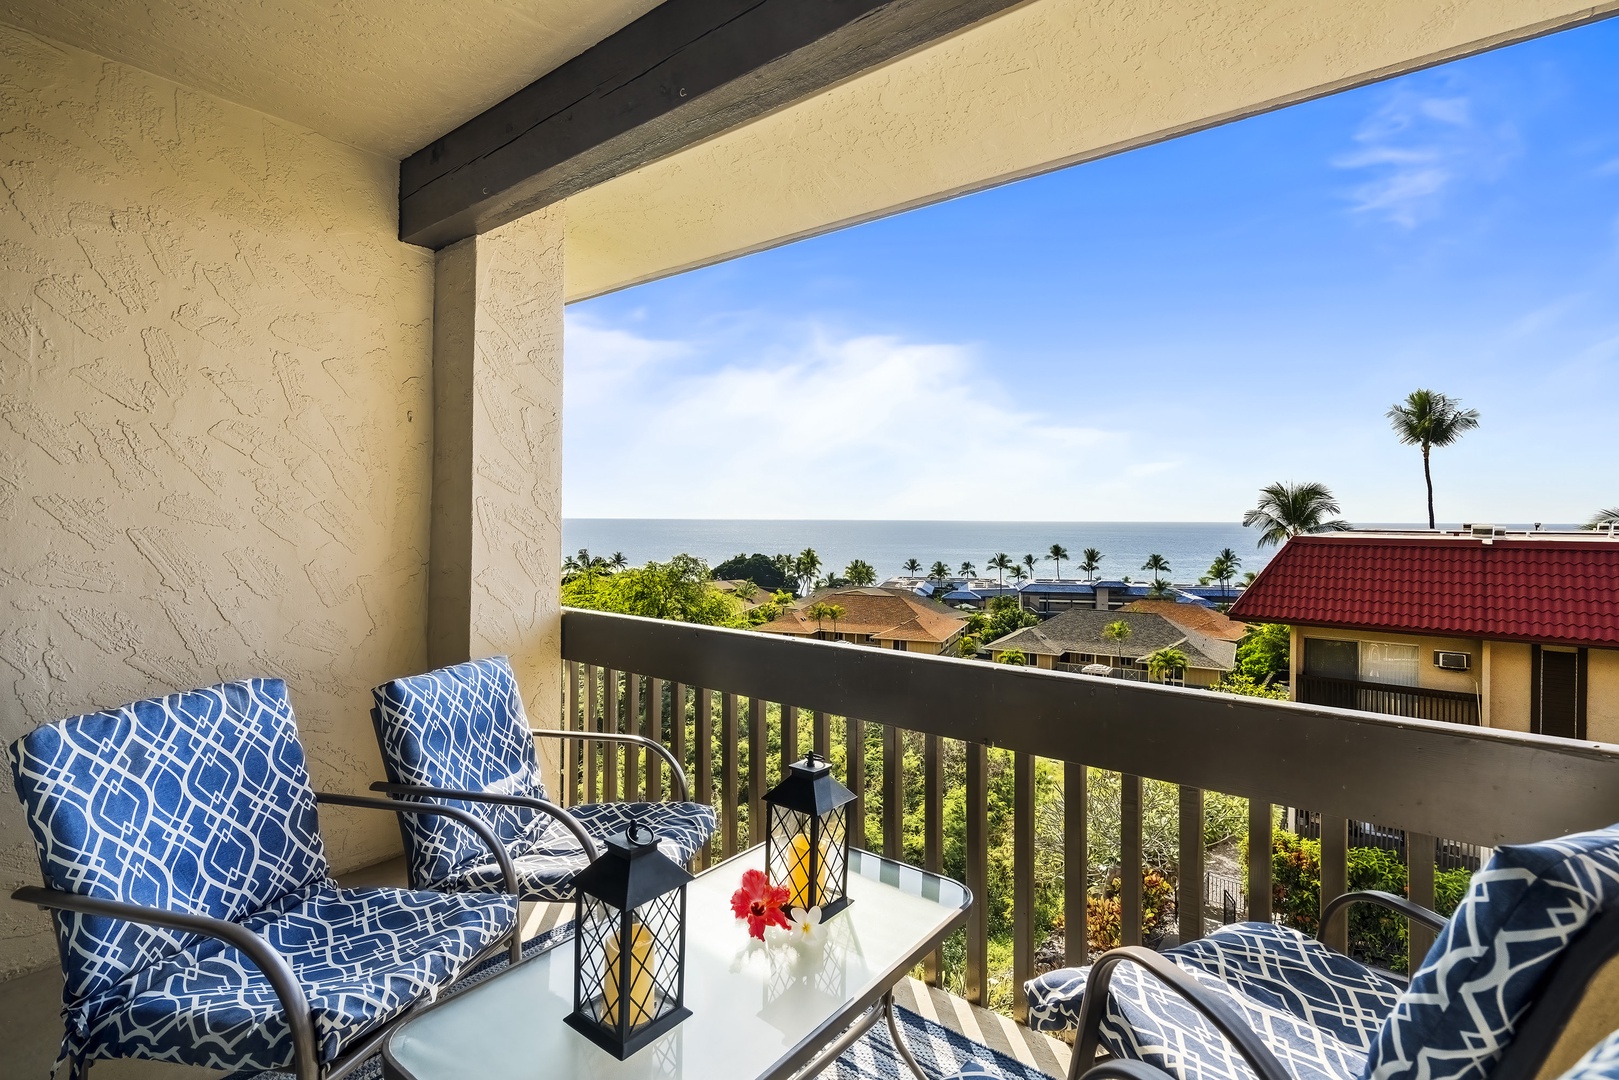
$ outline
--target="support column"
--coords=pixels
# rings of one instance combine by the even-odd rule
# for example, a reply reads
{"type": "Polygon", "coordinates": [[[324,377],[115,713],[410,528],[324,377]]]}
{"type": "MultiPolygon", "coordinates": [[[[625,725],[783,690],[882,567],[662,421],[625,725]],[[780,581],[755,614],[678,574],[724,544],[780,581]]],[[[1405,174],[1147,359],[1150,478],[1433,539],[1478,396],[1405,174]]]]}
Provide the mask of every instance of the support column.
{"type": "MultiPolygon", "coordinates": [[[[434,322],[434,445],[429,597],[428,660],[435,667],[499,653],[511,658],[534,726],[559,727],[561,683],[560,620],[563,241],[561,208],[553,206],[437,253],[434,322]]],[[[556,747],[544,745],[548,773],[554,776],[556,747]]]]}

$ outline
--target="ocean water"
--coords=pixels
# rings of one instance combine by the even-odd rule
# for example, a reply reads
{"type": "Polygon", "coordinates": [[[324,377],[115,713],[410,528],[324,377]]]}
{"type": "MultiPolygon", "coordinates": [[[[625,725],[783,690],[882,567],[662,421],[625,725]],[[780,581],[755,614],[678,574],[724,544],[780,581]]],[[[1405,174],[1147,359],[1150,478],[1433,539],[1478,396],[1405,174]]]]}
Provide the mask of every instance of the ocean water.
{"type": "MultiPolygon", "coordinates": [[[[1196,582],[1222,548],[1231,547],[1242,559],[1242,570],[1260,570],[1276,551],[1255,546],[1257,532],[1229,522],[1134,523],[1130,522],[1031,522],[619,519],[570,518],[563,521],[563,549],[570,555],[582,547],[602,556],[621,551],[631,564],[667,559],[677,553],[691,554],[716,564],[737,554],[797,552],[813,547],[825,567],[841,570],[857,557],[873,565],[880,579],[904,573],[903,562],[914,557],[926,568],[941,559],[955,572],[963,561],[971,561],[982,575],[995,576],[986,570],[987,561],[1000,551],[1019,561],[1027,553],[1036,555],[1038,577],[1054,577],[1055,565],[1044,557],[1054,543],[1063,545],[1076,559],[1085,547],[1097,547],[1103,554],[1100,574],[1109,577],[1150,578],[1140,567],[1151,552],[1163,555],[1171,565],[1170,579],[1182,583],[1196,582]]],[[[1063,577],[1080,577],[1073,560],[1063,562],[1063,577]]]]}

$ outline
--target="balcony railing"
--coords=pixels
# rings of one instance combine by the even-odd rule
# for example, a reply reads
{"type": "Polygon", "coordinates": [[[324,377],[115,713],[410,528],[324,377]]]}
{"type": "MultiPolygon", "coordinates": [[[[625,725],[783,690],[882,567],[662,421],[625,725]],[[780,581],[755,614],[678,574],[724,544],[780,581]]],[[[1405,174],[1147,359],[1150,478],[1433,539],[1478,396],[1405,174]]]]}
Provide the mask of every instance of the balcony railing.
{"type": "MultiPolygon", "coordinates": [[[[714,857],[740,850],[749,840],[743,823],[763,820],[761,798],[785,763],[766,759],[772,735],[794,750],[806,742],[829,754],[834,724],[845,726],[848,775],[867,776],[865,724],[881,724],[881,779],[873,792],[855,784],[854,842],[865,847],[865,799],[880,799],[880,850],[903,858],[904,746],[921,744],[923,865],[941,870],[945,853],[944,744],[959,739],[965,756],[965,883],[982,899],[989,884],[989,747],[1011,751],[1015,787],[1012,810],[1013,976],[1017,984],[1034,973],[1036,858],[1035,758],[1063,761],[1062,871],[1068,964],[1087,961],[1087,766],[1120,773],[1119,835],[1122,865],[1142,866],[1143,777],[1179,784],[1179,872],[1182,939],[1202,936],[1205,876],[1202,821],[1205,790],[1248,798],[1250,850],[1270,850],[1273,806],[1309,806],[1321,815],[1321,902],[1346,892],[1350,820],[1405,830],[1411,851],[1433,851],[1433,836],[1479,845],[1525,842],[1619,821],[1619,747],[1176,688],[568,609],[562,618],[566,723],[578,730],[633,730],[665,740],[688,766],[695,798],[709,792],[721,816],[714,857]]],[[[636,796],[640,782],[655,796],[663,783],[655,766],[641,782],[637,761],[601,742],[564,762],[564,796],[571,801],[636,796]]],[[[978,1004],[987,999],[988,929],[984,904],[978,904],[966,930],[964,996],[978,1004]]],[[[1142,940],[1143,900],[1140,874],[1120,874],[1121,938],[1128,945],[1142,940]]],[[[1244,893],[1249,919],[1271,919],[1271,862],[1248,859],[1244,893]]],[[[1431,907],[1434,885],[1432,859],[1409,863],[1409,896],[1431,907]]],[[[1429,939],[1412,927],[1411,948],[1420,956],[1429,939]]]]}
{"type": "Polygon", "coordinates": [[[1301,673],[1297,677],[1297,700],[1304,703],[1475,726],[1481,722],[1478,696],[1466,693],[1325,677],[1301,673]]]}

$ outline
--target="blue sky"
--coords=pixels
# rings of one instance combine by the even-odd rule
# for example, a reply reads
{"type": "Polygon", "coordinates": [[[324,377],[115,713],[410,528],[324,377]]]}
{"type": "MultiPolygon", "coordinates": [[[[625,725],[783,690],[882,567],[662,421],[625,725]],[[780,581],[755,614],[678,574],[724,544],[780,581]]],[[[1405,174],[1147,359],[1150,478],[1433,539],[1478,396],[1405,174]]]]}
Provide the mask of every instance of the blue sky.
{"type": "Polygon", "coordinates": [[[1280,478],[1324,481],[1356,521],[1415,521],[1425,516],[1419,454],[1391,437],[1384,411],[1419,385],[1441,390],[1482,411],[1482,428],[1434,457],[1440,519],[1573,522],[1619,500],[1619,20],[1612,20],[577,304],[568,310],[563,511],[569,516],[1130,520],[1231,520],[1252,504],[1257,487],[1280,478]]]}

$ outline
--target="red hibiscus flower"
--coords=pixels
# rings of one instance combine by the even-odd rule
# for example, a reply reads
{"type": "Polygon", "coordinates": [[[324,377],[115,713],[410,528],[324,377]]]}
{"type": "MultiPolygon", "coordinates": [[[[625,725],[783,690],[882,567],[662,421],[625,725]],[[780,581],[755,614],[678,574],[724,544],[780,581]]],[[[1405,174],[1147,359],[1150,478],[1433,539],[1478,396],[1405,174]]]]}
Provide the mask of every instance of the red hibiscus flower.
{"type": "Polygon", "coordinates": [[[750,868],[743,875],[740,888],[732,895],[732,911],[738,919],[747,919],[750,936],[763,940],[766,925],[771,925],[787,930],[789,923],[784,908],[791,896],[787,887],[772,885],[762,871],[750,868]]]}

